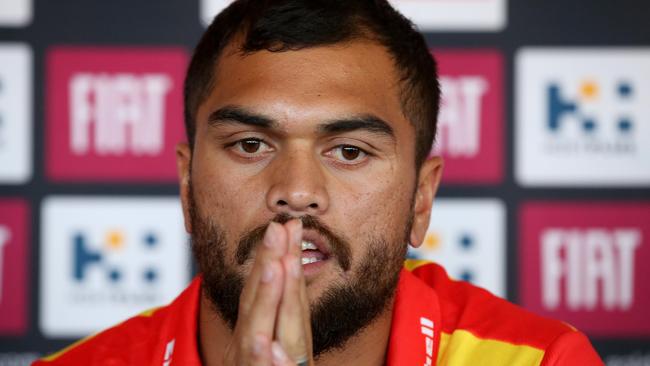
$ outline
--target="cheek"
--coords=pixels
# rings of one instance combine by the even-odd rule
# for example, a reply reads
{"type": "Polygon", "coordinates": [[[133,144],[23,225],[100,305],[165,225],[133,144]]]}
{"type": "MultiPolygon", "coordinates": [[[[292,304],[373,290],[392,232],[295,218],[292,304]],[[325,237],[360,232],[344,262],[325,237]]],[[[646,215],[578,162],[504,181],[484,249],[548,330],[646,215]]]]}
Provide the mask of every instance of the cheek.
{"type": "Polygon", "coordinates": [[[390,242],[397,242],[403,239],[405,228],[409,215],[413,183],[408,180],[385,180],[377,179],[372,183],[368,182],[364,185],[359,185],[356,191],[340,201],[342,208],[338,215],[346,221],[342,221],[354,244],[352,250],[356,257],[361,256],[368,251],[367,244],[373,237],[390,242]]]}
{"type": "Polygon", "coordinates": [[[192,181],[195,199],[202,215],[216,222],[224,229],[229,243],[239,238],[234,236],[260,223],[253,220],[262,210],[264,201],[261,187],[254,187],[252,181],[241,175],[231,174],[234,170],[227,167],[217,162],[220,159],[203,159],[196,161],[193,165],[192,181]]]}

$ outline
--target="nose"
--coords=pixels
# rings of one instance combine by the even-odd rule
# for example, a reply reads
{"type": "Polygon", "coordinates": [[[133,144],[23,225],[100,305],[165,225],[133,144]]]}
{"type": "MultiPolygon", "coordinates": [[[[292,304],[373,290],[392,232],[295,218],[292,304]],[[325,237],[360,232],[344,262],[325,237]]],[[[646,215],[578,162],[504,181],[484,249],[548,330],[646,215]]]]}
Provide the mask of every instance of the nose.
{"type": "Polygon", "coordinates": [[[323,213],[328,209],[329,199],[325,184],[325,176],[319,161],[312,153],[294,150],[285,152],[277,156],[269,168],[272,169],[271,178],[271,185],[266,198],[268,208],[276,214],[285,213],[296,217],[304,215],[318,215],[323,213]]]}

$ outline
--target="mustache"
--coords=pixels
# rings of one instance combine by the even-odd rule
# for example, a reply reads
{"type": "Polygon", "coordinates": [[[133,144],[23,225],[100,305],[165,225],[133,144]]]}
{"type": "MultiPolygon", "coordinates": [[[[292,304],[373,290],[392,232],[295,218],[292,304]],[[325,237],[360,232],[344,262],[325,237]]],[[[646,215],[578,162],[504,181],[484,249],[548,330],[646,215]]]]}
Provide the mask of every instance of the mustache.
{"type": "MultiPolygon", "coordinates": [[[[317,218],[310,215],[299,216],[303,225],[303,229],[310,229],[315,231],[327,239],[329,246],[330,256],[337,260],[344,271],[350,270],[351,254],[350,243],[344,239],[317,218]]],[[[298,218],[285,213],[282,213],[275,216],[270,222],[257,227],[242,236],[239,241],[235,255],[236,263],[241,265],[251,258],[252,253],[255,248],[262,243],[267,228],[271,221],[284,224],[292,219],[298,218]]]]}

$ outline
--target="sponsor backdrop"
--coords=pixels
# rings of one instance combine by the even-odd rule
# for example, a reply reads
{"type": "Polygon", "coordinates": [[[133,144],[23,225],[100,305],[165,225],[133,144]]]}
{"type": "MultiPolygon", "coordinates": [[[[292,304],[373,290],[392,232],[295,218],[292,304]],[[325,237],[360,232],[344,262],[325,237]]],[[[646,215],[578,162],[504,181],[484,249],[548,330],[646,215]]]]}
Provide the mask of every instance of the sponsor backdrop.
{"type": "MultiPolygon", "coordinates": [[[[432,153],[445,156],[446,170],[424,245],[408,255],[442,262],[455,279],[470,281],[538,313],[563,320],[587,332],[608,365],[650,365],[650,271],[646,264],[650,259],[650,22],[650,5],[646,1],[420,0],[393,0],[395,5],[418,24],[439,62],[443,95],[438,142],[432,153]]],[[[9,0],[0,2],[0,365],[21,365],[136,313],[171,300],[188,283],[194,272],[177,195],[173,146],[184,137],[182,117],[182,84],[191,49],[212,17],[230,1],[222,0],[170,0],[154,2],[9,0]]]]}

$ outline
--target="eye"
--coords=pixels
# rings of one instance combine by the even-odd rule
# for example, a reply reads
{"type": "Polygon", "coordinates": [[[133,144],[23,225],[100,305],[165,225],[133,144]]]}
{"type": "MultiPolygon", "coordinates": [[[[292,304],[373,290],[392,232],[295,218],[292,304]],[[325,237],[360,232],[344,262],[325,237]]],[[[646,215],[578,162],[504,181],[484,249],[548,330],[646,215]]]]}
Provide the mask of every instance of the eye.
{"type": "Polygon", "coordinates": [[[249,140],[241,141],[240,144],[242,150],[248,153],[255,153],[259,150],[262,143],[258,140],[251,140],[253,139],[249,140]]]}
{"type": "Polygon", "coordinates": [[[237,141],[231,145],[237,153],[244,155],[258,155],[266,152],[271,150],[270,146],[261,139],[253,138],[248,138],[237,141]]]}
{"type": "Polygon", "coordinates": [[[343,162],[347,164],[352,163],[356,163],[361,161],[367,157],[368,153],[361,149],[355,146],[349,145],[340,145],[331,150],[331,154],[334,158],[343,162]]]}

